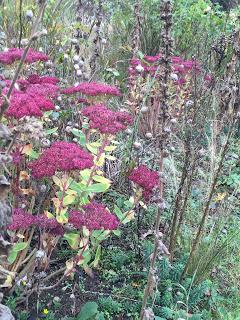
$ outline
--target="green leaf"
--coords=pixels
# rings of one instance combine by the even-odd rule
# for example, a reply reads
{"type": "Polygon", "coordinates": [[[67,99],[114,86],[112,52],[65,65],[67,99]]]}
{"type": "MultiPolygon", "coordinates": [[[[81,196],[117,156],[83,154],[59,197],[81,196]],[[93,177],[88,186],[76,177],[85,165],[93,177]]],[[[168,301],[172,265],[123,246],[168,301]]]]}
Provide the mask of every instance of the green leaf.
{"type": "Polygon", "coordinates": [[[16,243],[12,248],[9,254],[8,258],[8,262],[12,264],[16,259],[17,257],[18,252],[19,252],[25,249],[28,245],[28,243],[26,242],[19,242],[21,243],[16,243]]]}
{"type": "Polygon", "coordinates": [[[80,312],[77,318],[77,320],[93,320],[96,316],[98,313],[98,306],[96,302],[89,302],[85,303],[83,307],[82,307],[80,312]]]}
{"type": "Polygon", "coordinates": [[[86,170],[82,170],[80,173],[81,176],[84,181],[88,181],[90,177],[91,173],[91,170],[89,169],[84,169],[86,170]]]}
{"type": "Polygon", "coordinates": [[[87,187],[86,191],[91,192],[97,193],[102,192],[106,192],[104,191],[108,190],[110,185],[109,184],[101,183],[95,183],[97,184],[93,184],[87,187]]]}
{"type": "Polygon", "coordinates": [[[94,144],[86,144],[87,149],[92,153],[95,155],[97,155],[98,151],[98,147],[93,145],[94,144]]]}
{"type": "Polygon", "coordinates": [[[110,187],[111,182],[112,181],[102,176],[96,175],[94,177],[93,175],[93,180],[100,183],[109,184],[110,187]]]}
{"type": "Polygon", "coordinates": [[[118,236],[118,238],[121,234],[121,232],[118,228],[118,230],[114,230],[112,231],[114,235],[118,236]]]}
{"type": "Polygon", "coordinates": [[[98,314],[97,313],[96,320],[105,320],[104,313],[102,312],[98,314]]]}
{"type": "Polygon", "coordinates": [[[95,267],[95,269],[98,265],[100,260],[101,254],[101,245],[98,245],[98,247],[96,251],[95,258],[93,262],[93,267],[95,267]]]}
{"type": "Polygon", "coordinates": [[[74,180],[71,184],[71,190],[73,190],[77,192],[78,194],[83,192],[86,191],[86,186],[84,184],[75,182],[74,180]]]}
{"type": "Polygon", "coordinates": [[[57,127],[50,129],[46,130],[46,134],[48,135],[52,135],[50,134],[57,132],[58,128],[59,127],[57,127]]]}
{"type": "Polygon", "coordinates": [[[71,232],[72,233],[65,233],[64,235],[64,239],[66,239],[69,244],[72,247],[70,248],[77,249],[78,247],[80,238],[79,234],[71,232]]]}
{"type": "Polygon", "coordinates": [[[78,140],[80,141],[78,141],[80,145],[85,146],[86,144],[86,137],[82,131],[75,128],[71,131],[71,132],[80,139],[78,140]]]}
{"type": "Polygon", "coordinates": [[[114,212],[120,221],[123,221],[121,220],[125,217],[124,216],[122,212],[119,207],[115,205],[114,208],[114,212]]]}

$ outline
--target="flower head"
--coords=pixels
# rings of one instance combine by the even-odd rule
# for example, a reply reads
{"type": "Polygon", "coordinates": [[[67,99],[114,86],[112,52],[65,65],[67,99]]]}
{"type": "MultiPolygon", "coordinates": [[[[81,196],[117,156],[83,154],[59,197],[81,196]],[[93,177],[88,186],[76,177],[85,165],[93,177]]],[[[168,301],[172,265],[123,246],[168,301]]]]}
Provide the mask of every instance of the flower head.
{"type": "Polygon", "coordinates": [[[36,220],[35,216],[32,215],[26,212],[23,209],[17,208],[13,210],[12,221],[13,222],[9,225],[7,227],[8,230],[16,230],[24,228],[28,228],[31,226],[35,224],[36,220]]]}
{"type": "MultiPolygon", "coordinates": [[[[0,52],[0,63],[5,64],[11,64],[18,60],[20,60],[25,49],[11,48],[6,51],[2,52],[0,52]]],[[[48,60],[48,56],[41,52],[36,51],[31,48],[30,48],[26,57],[25,62],[28,63],[33,63],[39,61],[46,61],[48,60]]]]}
{"type": "Polygon", "coordinates": [[[71,223],[75,228],[79,229],[83,227],[83,226],[87,227],[90,231],[93,230],[99,230],[103,229],[108,230],[114,230],[118,227],[119,223],[118,219],[112,214],[107,210],[105,206],[99,203],[93,201],[93,202],[83,206],[81,211],[71,211],[69,217],[69,223],[71,223]]]}
{"type": "Polygon", "coordinates": [[[48,148],[44,151],[38,159],[29,163],[29,168],[32,169],[32,174],[35,178],[50,177],[54,175],[56,171],[82,170],[93,166],[93,156],[86,151],[80,148],[77,144],[61,141],[55,142],[48,148]]]}
{"type": "Polygon", "coordinates": [[[93,82],[87,83],[88,82],[83,82],[76,86],[73,86],[62,90],[63,95],[64,94],[73,94],[79,92],[87,96],[120,96],[121,94],[118,88],[106,84],[93,82]]]}
{"type": "Polygon", "coordinates": [[[148,167],[144,165],[140,165],[140,166],[132,171],[128,178],[135,183],[140,186],[143,190],[143,197],[144,197],[146,201],[148,201],[154,188],[158,185],[159,181],[159,176],[157,172],[149,169],[148,167]]]}
{"type": "Polygon", "coordinates": [[[100,104],[96,104],[98,105],[89,106],[83,109],[82,112],[83,115],[89,118],[90,122],[90,128],[98,129],[101,133],[106,133],[115,134],[126,129],[128,125],[132,124],[133,120],[130,114],[126,112],[119,112],[113,111],[109,109],[104,105],[100,104]]]}
{"type": "MultiPolygon", "coordinates": [[[[18,119],[27,116],[41,117],[44,111],[54,110],[54,105],[51,99],[56,97],[58,93],[59,89],[56,84],[59,79],[52,77],[40,77],[37,75],[32,75],[25,79],[21,79],[17,81],[18,88],[15,88],[12,93],[10,100],[10,104],[8,109],[5,114],[8,117],[12,117],[18,119]]],[[[10,81],[6,81],[6,86],[2,92],[6,95],[11,83],[10,81]]],[[[0,96],[0,108],[3,100],[0,96]]]]}

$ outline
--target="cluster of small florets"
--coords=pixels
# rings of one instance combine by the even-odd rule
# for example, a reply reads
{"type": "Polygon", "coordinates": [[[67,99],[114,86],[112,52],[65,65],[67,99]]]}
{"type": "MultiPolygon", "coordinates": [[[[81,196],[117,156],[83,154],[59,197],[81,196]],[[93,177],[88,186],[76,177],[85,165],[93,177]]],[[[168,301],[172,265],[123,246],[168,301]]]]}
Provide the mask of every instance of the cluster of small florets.
{"type": "Polygon", "coordinates": [[[107,210],[105,206],[99,203],[96,202],[92,202],[88,204],[83,206],[81,211],[71,211],[69,217],[69,223],[71,223],[75,228],[79,229],[83,227],[83,226],[87,227],[88,230],[99,230],[103,229],[108,230],[114,230],[118,228],[119,222],[117,218],[107,210]]]}
{"type": "Polygon", "coordinates": [[[83,109],[82,112],[83,115],[89,118],[90,122],[90,128],[98,129],[101,133],[104,133],[115,134],[126,129],[128,125],[131,125],[133,121],[132,117],[129,113],[125,112],[116,112],[111,110],[104,105],[100,104],[97,105],[89,106],[83,109]]]}
{"type": "MultiPolygon", "coordinates": [[[[24,49],[15,48],[11,48],[3,52],[0,52],[0,63],[5,64],[11,64],[21,59],[22,55],[23,55],[24,49]]],[[[25,62],[28,63],[33,63],[39,61],[46,61],[48,60],[48,56],[41,52],[36,51],[31,48],[30,48],[26,57],[25,62]]]]}
{"type": "Polygon", "coordinates": [[[35,216],[31,214],[26,212],[23,209],[17,208],[13,210],[12,221],[12,223],[5,228],[9,230],[13,231],[21,229],[28,229],[29,227],[36,226],[49,232],[53,234],[62,235],[64,234],[64,230],[62,226],[59,224],[55,218],[49,218],[45,215],[44,214],[38,215],[35,216]]]}
{"type": "Polygon", "coordinates": [[[66,94],[82,93],[83,95],[90,96],[120,96],[121,94],[118,88],[106,84],[93,82],[87,83],[88,82],[84,82],[82,83],[81,83],[76,86],[69,87],[62,90],[61,93],[66,94]]]}
{"type": "Polygon", "coordinates": [[[157,187],[159,183],[159,176],[157,172],[157,171],[150,170],[147,166],[143,165],[142,165],[132,171],[128,178],[143,189],[143,196],[146,201],[148,201],[155,187],[157,187]]]}
{"type": "Polygon", "coordinates": [[[34,178],[50,177],[54,175],[56,171],[62,171],[81,170],[93,167],[93,156],[84,150],[79,147],[76,143],[72,143],[61,141],[55,142],[48,148],[44,151],[38,159],[29,163],[29,168],[32,169],[32,174],[34,178]]]}
{"type": "Polygon", "coordinates": [[[12,221],[13,222],[9,225],[7,227],[8,230],[16,230],[28,228],[33,225],[34,225],[35,221],[35,217],[33,215],[26,213],[23,209],[17,208],[13,210],[12,221]]]}
{"type": "MultiPolygon", "coordinates": [[[[161,54],[154,56],[145,56],[142,60],[134,58],[130,62],[129,73],[130,81],[134,79],[136,75],[140,75],[143,77],[149,75],[156,78],[158,77],[161,70],[161,54]]],[[[171,58],[172,62],[172,79],[175,84],[181,86],[187,82],[188,77],[192,76],[193,72],[197,73],[201,72],[201,67],[200,63],[194,60],[185,60],[178,56],[174,56],[171,58]]]]}
{"type": "MultiPolygon", "coordinates": [[[[13,117],[17,119],[20,119],[25,116],[29,116],[40,117],[43,115],[43,111],[49,111],[54,109],[54,104],[50,99],[56,97],[59,89],[56,84],[59,80],[57,78],[49,77],[40,77],[36,75],[32,75],[26,79],[22,79],[18,80],[16,86],[13,91],[11,96],[10,101],[9,107],[5,114],[8,117],[13,117]]],[[[10,81],[6,81],[6,85],[2,93],[6,95],[11,83],[10,81]]],[[[0,97],[0,106],[3,102],[3,98],[0,97]]]]}
{"type": "MultiPolygon", "coordinates": [[[[111,214],[104,205],[93,201],[93,202],[83,206],[80,211],[70,211],[68,223],[72,225],[77,229],[81,229],[84,225],[89,231],[96,230],[114,230],[118,228],[119,222],[115,215],[111,214]]],[[[37,215],[33,215],[24,211],[23,209],[18,208],[13,210],[12,223],[6,226],[6,229],[13,231],[21,229],[27,229],[30,227],[35,226],[47,231],[51,233],[51,234],[62,235],[64,234],[64,229],[62,225],[54,218],[49,218],[43,214],[37,215]]]]}

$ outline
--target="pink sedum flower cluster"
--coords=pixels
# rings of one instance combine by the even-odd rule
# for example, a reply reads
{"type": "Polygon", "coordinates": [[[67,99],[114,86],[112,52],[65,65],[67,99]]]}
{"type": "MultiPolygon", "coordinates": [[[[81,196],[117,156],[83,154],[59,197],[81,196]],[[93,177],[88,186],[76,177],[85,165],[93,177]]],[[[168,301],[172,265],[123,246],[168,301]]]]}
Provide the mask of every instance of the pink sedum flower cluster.
{"type": "MultiPolygon", "coordinates": [[[[59,80],[53,77],[41,77],[37,75],[32,75],[25,79],[21,79],[17,81],[18,88],[14,88],[10,100],[10,104],[8,109],[5,114],[7,117],[19,119],[25,116],[32,116],[39,117],[43,116],[43,112],[47,111],[54,110],[54,104],[50,99],[56,97],[59,90],[58,86],[56,84],[59,80]]],[[[11,81],[6,81],[6,86],[3,91],[3,94],[7,94],[7,92],[11,84],[11,81]]],[[[3,101],[3,98],[0,97],[0,108],[3,101]]]]}
{"type": "MultiPolygon", "coordinates": [[[[69,215],[69,219],[68,223],[72,224],[76,229],[81,229],[84,225],[89,231],[98,230],[115,230],[119,225],[119,221],[116,216],[110,213],[103,204],[98,203],[94,201],[84,206],[83,205],[80,211],[71,211],[69,215]]],[[[22,209],[16,208],[13,212],[13,222],[5,228],[12,231],[22,229],[26,229],[32,226],[35,226],[45,230],[52,234],[59,235],[64,235],[64,229],[62,225],[54,218],[48,218],[46,215],[42,214],[34,216],[26,212],[22,209]]]]}
{"type": "MultiPolygon", "coordinates": [[[[152,77],[159,77],[159,73],[161,70],[161,55],[159,54],[155,56],[144,56],[143,60],[138,59],[134,58],[130,61],[130,65],[129,70],[130,81],[136,77],[134,76],[141,74],[142,77],[146,77],[148,74],[152,77]]],[[[187,78],[192,76],[193,72],[197,73],[201,72],[201,66],[198,61],[192,60],[185,60],[178,56],[174,56],[170,59],[172,59],[172,72],[177,75],[178,79],[174,81],[175,84],[181,86],[187,82],[187,78]]]]}
{"type": "Polygon", "coordinates": [[[148,167],[144,165],[140,165],[139,167],[134,169],[131,173],[128,178],[143,189],[143,196],[146,201],[148,201],[149,200],[154,188],[158,186],[159,182],[159,176],[157,172],[149,169],[148,167]]]}
{"type": "Polygon", "coordinates": [[[78,92],[84,94],[82,95],[91,96],[120,96],[121,94],[118,88],[106,84],[93,82],[87,83],[89,82],[83,82],[76,86],[69,87],[62,90],[61,93],[66,94],[74,94],[78,92]]]}
{"type": "Polygon", "coordinates": [[[23,229],[27,229],[30,227],[35,226],[45,230],[53,234],[58,235],[63,235],[64,231],[63,226],[59,224],[55,218],[49,218],[45,215],[43,214],[34,216],[26,212],[23,209],[17,208],[13,210],[12,222],[11,224],[7,226],[7,230],[15,231],[16,230],[23,229]]]}
{"type": "Polygon", "coordinates": [[[32,174],[34,178],[38,178],[49,177],[53,176],[57,171],[69,171],[79,169],[77,170],[81,170],[93,167],[93,156],[86,151],[82,149],[75,143],[71,143],[62,141],[58,141],[53,143],[50,147],[45,150],[38,159],[31,162],[27,165],[32,170],[32,174]]]}
{"type": "Polygon", "coordinates": [[[35,217],[33,215],[26,213],[23,209],[17,208],[13,210],[12,221],[13,222],[9,225],[7,227],[8,230],[12,230],[12,231],[24,228],[28,228],[33,225],[34,225],[35,221],[35,217]]]}
{"type": "Polygon", "coordinates": [[[125,112],[118,112],[108,109],[105,105],[100,104],[89,106],[82,110],[82,114],[90,119],[90,128],[98,129],[101,133],[104,133],[115,134],[126,129],[129,124],[130,126],[133,122],[132,116],[129,113],[125,112]]]}
{"type": "MultiPolygon", "coordinates": [[[[0,63],[8,65],[9,64],[11,64],[18,60],[20,60],[24,51],[24,49],[15,48],[11,48],[6,51],[2,52],[0,52],[0,63]]],[[[48,61],[48,56],[41,52],[36,51],[31,48],[30,48],[26,57],[25,62],[26,63],[33,63],[39,61],[48,61]]]]}
{"type": "Polygon", "coordinates": [[[99,230],[103,229],[108,230],[114,230],[118,228],[119,222],[117,218],[107,210],[105,206],[99,203],[93,201],[93,202],[83,206],[81,211],[71,211],[69,217],[69,223],[71,223],[75,228],[79,229],[83,227],[83,226],[87,227],[87,229],[91,231],[94,230],[99,230]]]}

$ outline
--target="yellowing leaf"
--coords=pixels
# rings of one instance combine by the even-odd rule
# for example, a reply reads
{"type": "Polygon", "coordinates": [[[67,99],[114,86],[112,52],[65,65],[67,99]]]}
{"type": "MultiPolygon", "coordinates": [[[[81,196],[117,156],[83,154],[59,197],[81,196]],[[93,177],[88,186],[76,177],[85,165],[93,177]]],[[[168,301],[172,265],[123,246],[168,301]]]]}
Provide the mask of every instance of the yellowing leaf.
{"type": "Polygon", "coordinates": [[[126,217],[121,221],[124,225],[125,224],[133,220],[135,216],[135,214],[134,210],[130,210],[126,216],[126,213],[122,215],[124,216],[126,217]]]}
{"type": "Polygon", "coordinates": [[[21,181],[25,180],[29,180],[29,174],[25,171],[21,171],[20,173],[19,180],[21,181]]]}
{"type": "Polygon", "coordinates": [[[30,188],[31,189],[20,189],[23,195],[31,195],[29,196],[34,195],[35,195],[35,191],[34,190],[30,188]]]}
{"type": "Polygon", "coordinates": [[[110,160],[111,161],[117,160],[115,159],[117,158],[111,155],[106,155],[106,157],[105,155],[106,159],[110,160]]]}
{"type": "Polygon", "coordinates": [[[66,269],[64,274],[66,274],[64,275],[68,274],[73,271],[73,269],[74,265],[73,260],[69,260],[67,261],[66,262],[66,269]]]}
{"type": "Polygon", "coordinates": [[[95,165],[100,167],[104,165],[105,159],[105,154],[102,154],[97,161],[97,159],[94,160],[95,165]]]}
{"type": "Polygon", "coordinates": [[[60,178],[56,176],[53,176],[52,178],[54,182],[60,189],[61,190],[63,190],[63,186],[62,182],[60,178]]]}
{"type": "Polygon", "coordinates": [[[73,203],[75,200],[76,196],[74,194],[70,194],[66,196],[65,196],[63,200],[63,205],[66,206],[73,203]]]}
{"type": "Polygon", "coordinates": [[[92,177],[94,178],[93,179],[94,181],[106,184],[109,184],[110,187],[111,183],[111,180],[108,179],[102,176],[96,175],[92,177]]]}
{"type": "Polygon", "coordinates": [[[216,202],[220,202],[221,201],[226,197],[227,193],[225,192],[223,193],[218,193],[214,200],[216,202]]]}
{"type": "Polygon", "coordinates": [[[30,155],[32,150],[33,150],[33,145],[32,144],[28,144],[24,146],[21,152],[23,154],[30,155]]]}
{"type": "Polygon", "coordinates": [[[54,218],[54,215],[48,211],[44,211],[44,213],[47,217],[47,218],[51,219],[54,218]]]}
{"type": "Polygon", "coordinates": [[[52,198],[52,200],[56,209],[58,209],[60,206],[60,199],[58,198],[52,198]]]}
{"type": "Polygon", "coordinates": [[[109,152],[113,151],[118,147],[116,146],[106,146],[104,149],[104,150],[109,152]]]}

